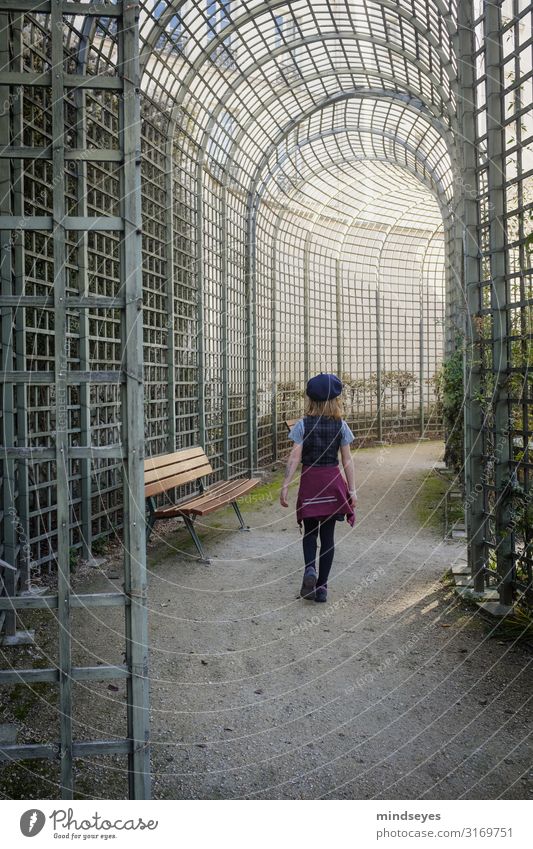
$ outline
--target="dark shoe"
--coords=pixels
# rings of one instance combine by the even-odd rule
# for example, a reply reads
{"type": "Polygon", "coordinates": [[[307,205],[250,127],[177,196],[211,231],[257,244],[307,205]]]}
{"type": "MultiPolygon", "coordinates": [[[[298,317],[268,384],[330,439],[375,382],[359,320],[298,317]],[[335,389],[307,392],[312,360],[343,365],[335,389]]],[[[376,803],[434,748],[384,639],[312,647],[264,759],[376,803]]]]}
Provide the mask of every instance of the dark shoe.
{"type": "Polygon", "coordinates": [[[315,592],[315,602],[327,602],[327,586],[322,586],[320,587],[316,587],[315,592]]]}
{"type": "Polygon", "coordinates": [[[315,596],[315,589],[317,577],[317,573],[314,567],[310,566],[305,569],[302,585],[300,592],[300,596],[308,600],[314,600],[315,596]]]}

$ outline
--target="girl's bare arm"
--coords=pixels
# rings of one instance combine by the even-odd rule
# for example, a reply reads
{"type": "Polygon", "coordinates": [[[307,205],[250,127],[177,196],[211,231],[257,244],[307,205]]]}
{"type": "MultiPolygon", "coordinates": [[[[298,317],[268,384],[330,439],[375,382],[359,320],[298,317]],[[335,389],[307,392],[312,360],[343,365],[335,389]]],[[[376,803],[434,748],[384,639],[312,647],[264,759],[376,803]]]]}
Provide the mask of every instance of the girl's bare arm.
{"type": "Polygon", "coordinates": [[[350,494],[350,499],[353,507],[357,500],[353,462],[349,445],[341,446],[341,458],[350,494]]]}
{"type": "Polygon", "coordinates": [[[288,458],[285,476],[280,495],[280,502],[282,506],[287,507],[288,505],[288,488],[301,460],[302,452],[302,445],[295,444],[292,449],[288,458]]]}

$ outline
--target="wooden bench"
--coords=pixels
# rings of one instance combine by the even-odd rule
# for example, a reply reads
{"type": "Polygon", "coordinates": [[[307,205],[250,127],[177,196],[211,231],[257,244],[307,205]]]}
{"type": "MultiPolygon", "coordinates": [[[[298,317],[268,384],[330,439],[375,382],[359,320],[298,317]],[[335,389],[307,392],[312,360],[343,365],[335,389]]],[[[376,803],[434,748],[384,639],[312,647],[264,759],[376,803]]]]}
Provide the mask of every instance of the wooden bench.
{"type": "Polygon", "coordinates": [[[147,521],[147,542],[157,520],[181,517],[189,531],[203,562],[209,563],[195,529],[194,519],[210,514],[218,509],[231,504],[240,523],[240,530],[249,530],[243,520],[237,501],[260,483],[259,479],[241,479],[220,482],[206,488],[201,479],[214,472],[202,447],[194,447],[165,455],[150,458],[145,461],[145,493],[149,514],[147,521]],[[156,506],[155,499],[158,495],[198,480],[198,493],[168,506],[156,506]]]}

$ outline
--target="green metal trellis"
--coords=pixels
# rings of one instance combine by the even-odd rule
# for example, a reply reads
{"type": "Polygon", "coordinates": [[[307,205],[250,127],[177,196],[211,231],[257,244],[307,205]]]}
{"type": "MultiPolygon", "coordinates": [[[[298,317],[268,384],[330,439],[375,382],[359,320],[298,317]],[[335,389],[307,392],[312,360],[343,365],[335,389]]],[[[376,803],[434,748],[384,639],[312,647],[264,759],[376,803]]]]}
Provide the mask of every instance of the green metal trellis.
{"type": "MultiPolygon", "coordinates": [[[[53,0],[42,9],[50,15],[51,71],[42,76],[2,70],[0,84],[47,85],[50,93],[52,145],[49,155],[52,167],[52,214],[49,219],[20,217],[16,224],[8,208],[0,218],[1,233],[48,228],[52,234],[54,271],[52,299],[39,299],[44,307],[54,309],[54,369],[46,372],[16,371],[4,363],[4,386],[30,384],[39,377],[54,387],[55,409],[54,447],[46,454],[55,461],[57,486],[57,552],[58,589],[56,595],[1,597],[0,608],[11,613],[31,609],[51,610],[57,619],[59,651],[57,668],[37,670],[14,669],[0,672],[0,684],[54,682],[59,687],[59,744],[15,744],[1,747],[0,757],[5,761],[29,758],[59,758],[61,797],[73,798],[75,757],[119,753],[128,755],[131,798],[148,798],[150,791],[148,732],[148,641],[147,634],[143,456],[142,296],[141,253],[139,70],[138,5],[114,6],[111,13],[117,20],[117,78],[100,79],[101,86],[120,92],[120,154],[102,149],[96,154],[79,144],[86,140],[82,122],[78,129],[76,153],[79,157],[77,215],[68,215],[65,192],[66,154],[64,126],[64,106],[67,89],[76,88],[77,106],[83,110],[80,92],[99,82],[86,74],[72,75],[65,74],[64,15],[73,13],[72,4],[53,0]],[[87,464],[99,455],[120,459],[124,470],[125,551],[124,558],[124,592],[77,595],[72,592],[70,574],[71,491],[70,474],[72,459],[77,458],[85,469],[82,480],[87,480],[87,464]],[[80,321],[80,337],[84,343],[79,372],[70,369],[67,324],[69,314],[108,306],[110,299],[90,297],[85,259],[86,233],[108,229],[120,232],[121,258],[121,284],[113,305],[121,308],[122,368],[115,373],[91,371],[87,366],[86,317],[80,321]],[[127,735],[122,741],[74,741],[72,718],[72,686],[74,681],[98,681],[125,677],[127,686],[127,735]],[[71,608],[112,606],[124,607],[126,626],[125,665],[74,668],[72,661],[71,608]],[[89,384],[101,382],[121,385],[122,441],[100,451],[89,444],[86,411],[82,417],[82,446],[75,449],[69,437],[69,387],[82,387],[82,409],[87,407],[89,384]],[[107,158],[121,164],[121,216],[95,217],[85,214],[85,163],[107,158]],[[67,230],[78,232],[78,292],[73,296],[67,284],[67,230]]],[[[4,428],[4,461],[10,465],[33,454],[31,444],[15,444],[14,428],[4,428]]],[[[16,301],[12,299],[10,278],[1,291],[3,313],[34,302],[21,291],[16,301]]],[[[100,7],[78,6],[75,11],[86,18],[102,13],[100,7]]],[[[24,12],[25,3],[10,2],[10,13],[24,12]]],[[[16,159],[18,150],[10,151],[10,140],[4,137],[4,152],[16,159]]],[[[82,523],[87,534],[89,521],[85,513],[82,523]]],[[[14,546],[6,551],[15,561],[14,546]]],[[[87,496],[86,481],[81,490],[87,496]]],[[[24,158],[32,157],[28,148],[24,158]]]]}
{"type": "MultiPolygon", "coordinates": [[[[2,476],[0,557],[18,567],[5,573],[8,594],[31,589],[32,575],[58,564],[58,595],[0,600],[11,633],[17,620],[13,608],[55,610],[62,634],[59,670],[32,671],[26,679],[58,681],[64,710],[60,745],[64,794],[73,792],[72,758],[100,750],[129,753],[132,796],[148,793],[146,630],[141,468],[143,453],[160,453],[201,443],[220,477],[231,477],[279,459],[287,446],[284,419],[301,414],[304,379],[323,366],[345,372],[353,384],[351,423],[361,442],[437,434],[432,378],[443,355],[465,344],[465,498],[471,568],[476,592],[495,582],[506,606],[524,592],[531,599],[530,444],[531,255],[527,248],[533,201],[531,190],[531,7],[517,1],[397,0],[233,1],[213,24],[207,4],[143,0],[137,4],[6,0],[0,1],[0,99],[9,105],[0,116],[0,323],[2,338],[2,476]],[[73,742],[70,713],[71,681],[118,674],[128,678],[128,740],[110,745],[73,742]],[[127,665],[90,671],[73,668],[69,640],[70,606],[123,606],[127,621],[127,665]],[[74,553],[90,557],[97,543],[119,531],[126,541],[125,593],[73,598],[68,565],[74,553]],[[407,398],[391,386],[391,373],[414,377],[407,398]]],[[[54,756],[58,750],[41,746],[31,752],[54,756]]]]}

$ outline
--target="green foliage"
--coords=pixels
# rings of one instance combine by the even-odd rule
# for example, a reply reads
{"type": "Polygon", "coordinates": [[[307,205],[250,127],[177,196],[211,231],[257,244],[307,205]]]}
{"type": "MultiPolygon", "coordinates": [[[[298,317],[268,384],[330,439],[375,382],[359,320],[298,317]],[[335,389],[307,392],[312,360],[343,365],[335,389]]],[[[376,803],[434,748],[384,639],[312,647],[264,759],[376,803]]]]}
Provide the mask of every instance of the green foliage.
{"type": "Polygon", "coordinates": [[[396,370],[394,371],[384,371],[381,376],[382,386],[404,393],[415,383],[417,379],[412,372],[401,370],[396,370]]]}
{"type": "Polygon", "coordinates": [[[277,416],[279,420],[293,419],[301,415],[304,393],[293,380],[278,383],[276,391],[277,416]]]}
{"type": "Polygon", "coordinates": [[[431,528],[443,534],[444,529],[444,504],[448,485],[444,478],[433,471],[424,474],[417,489],[416,497],[413,504],[419,526],[423,528],[431,528]]]}
{"type": "Polygon", "coordinates": [[[108,539],[101,537],[92,540],[91,547],[91,551],[93,555],[100,556],[106,552],[108,544],[108,539]]]}
{"type": "Polygon", "coordinates": [[[78,565],[79,551],[75,548],[70,548],[69,553],[69,562],[70,572],[75,572],[78,565]]]}
{"type": "Polygon", "coordinates": [[[533,638],[533,619],[531,610],[523,606],[517,605],[510,614],[506,615],[495,627],[491,624],[491,631],[490,636],[515,642],[522,640],[530,642],[533,638]]]}
{"type": "Polygon", "coordinates": [[[364,399],[365,391],[370,391],[373,389],[365,378],[354,378],[348,373],[343,373],[341,377],[343,385],[343,398],[345,409],[353,414],[357,412],[360,405],[364,399]]]}
{"type": "Polygon", "coordinates": [[[393,371],[386,371],[382,373],[381,378],[382,387],[398,392],[400,396],[400,406],[402,417],[404,417],[407,410],[406,399],[408,390],[418,381],[413,373],[405,370],[395,370],[393,371]]]}
{"type": "Polygon", "coordinates": [[[448,359],[444,360],[434,379],[438,408],[444,422],[446,444],[445,455],[445,460],[457,473],[461,474],[463,463],[464,428],[463,415],[464,393],[463,348],[458,347],[448,359]]]}

